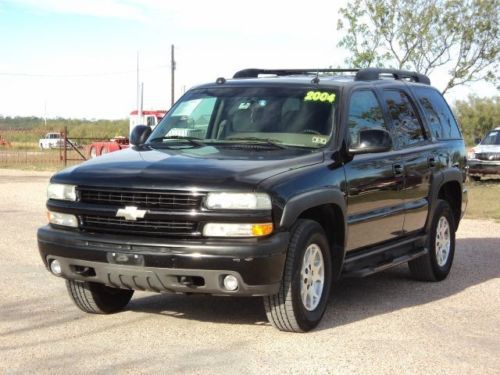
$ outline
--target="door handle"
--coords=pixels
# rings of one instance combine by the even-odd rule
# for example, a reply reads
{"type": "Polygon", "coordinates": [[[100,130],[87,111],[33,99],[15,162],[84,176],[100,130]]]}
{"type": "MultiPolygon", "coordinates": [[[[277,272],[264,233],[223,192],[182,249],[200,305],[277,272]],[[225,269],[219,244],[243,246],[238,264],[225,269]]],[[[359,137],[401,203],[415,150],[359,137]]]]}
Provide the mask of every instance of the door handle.
{"type": "Polygon", "coordinates": [[[403,170],[404,170],[402,165],[398,164],[394,164],[393,167],[393,171],[395,176],[402,176],[403,174],[403,170]]]}
{"type": "Polygon", "coordinates": [[[433,157],[429,157],[428,159],[428,163],[429,167],[433,168],[434,167],[436,166],[436,159],[433,157]]]}

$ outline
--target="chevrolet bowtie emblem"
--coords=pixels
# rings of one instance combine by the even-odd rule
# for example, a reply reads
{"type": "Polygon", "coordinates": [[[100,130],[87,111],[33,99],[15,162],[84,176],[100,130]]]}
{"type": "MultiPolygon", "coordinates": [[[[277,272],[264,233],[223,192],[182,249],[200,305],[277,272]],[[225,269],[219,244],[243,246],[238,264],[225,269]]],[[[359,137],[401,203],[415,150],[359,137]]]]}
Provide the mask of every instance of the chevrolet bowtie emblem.
{"type": "Polygon", "coordinates": [[[147,210],[139,210],[138,207],[132,206],[125,206],[127,207],[118,210],[116,214],[116,217],[122,217],[126,220],[136,221],[139,218],[144,218],[144,217],[147,212],[147,210]]]}

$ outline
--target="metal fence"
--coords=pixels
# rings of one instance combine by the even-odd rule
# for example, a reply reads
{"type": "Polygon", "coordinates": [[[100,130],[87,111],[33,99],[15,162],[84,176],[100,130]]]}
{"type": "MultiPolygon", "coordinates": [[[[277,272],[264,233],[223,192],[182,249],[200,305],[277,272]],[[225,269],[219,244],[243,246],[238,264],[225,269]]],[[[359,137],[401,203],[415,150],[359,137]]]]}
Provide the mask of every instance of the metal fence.
{"type": "Polygon", "coordinates": [[[23,169],[27,168],[40,169],[60,169],[67,165],[77,164],[84,160],[78,159],[79,155],[75,151],[67,150],[67,159],[66,164],[61,157],[59,149],[39,151],[23,150],[7,149],[3,150],[0,150],[0,168],[19,168],[23,169]]]}
{"type": "Polygon", "coordinates": [[[12,147],[0,147],[0,168],[20,168],[57,170],[69,165],[73,165],[83,162],[89,157],[88,153],[89,145],[93,142],[100,140],[93,138],[73,138],[68,134],[67,127],[60,132],[60,138],[62,141],[59,146],[51,149],[35,149],[33,146],[25,150],[12,147]]]}

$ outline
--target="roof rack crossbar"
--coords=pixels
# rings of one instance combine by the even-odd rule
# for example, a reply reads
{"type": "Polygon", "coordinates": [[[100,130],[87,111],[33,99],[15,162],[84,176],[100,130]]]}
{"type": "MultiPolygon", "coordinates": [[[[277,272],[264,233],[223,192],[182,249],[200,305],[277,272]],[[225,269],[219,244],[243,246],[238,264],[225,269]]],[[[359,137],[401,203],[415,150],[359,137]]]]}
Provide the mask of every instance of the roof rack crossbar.
{"type": "Polygon", "coordinates": [[[235,73],[233,77],[234,79],[243,78],[258,78],[259,75],[270,75],[285,76],[292,75],[311,74],[311,75],[319,73],[344,73],[349,72],[353,73],[359,71],[359,69],[260,69],[253,68],[241,70],[235,73]]]}
{"type": "Polygon", "coordinates": [[[415,82],[430,85],[430,79],[426,75],[419,73],[411,71],[392,69],[370,68],[366,68],[360,70],[356,73],[355,80],[360,81],[369,81],[376,80],[380,79],[380,74],[385,74],[392,75],[394,79],[399,80],[405,79],[409,79],[415,82]]]}

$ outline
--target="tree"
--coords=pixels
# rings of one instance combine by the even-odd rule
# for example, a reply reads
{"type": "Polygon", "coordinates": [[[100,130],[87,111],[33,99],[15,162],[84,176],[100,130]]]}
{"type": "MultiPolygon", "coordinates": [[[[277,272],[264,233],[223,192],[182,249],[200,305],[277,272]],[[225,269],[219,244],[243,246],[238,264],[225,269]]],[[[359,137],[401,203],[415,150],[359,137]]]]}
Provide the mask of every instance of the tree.
{"type": "Polygon", "coordinates": [[[500,126],[500,97],[498,96],[491,98],[480,98],[476,96],[469,96],[467,100],[462,100],[456,101],[454,105],[454,112],[460,124],[467,143],[472,144],[473,140],[478,137],[483,137],[489,130],[500,126]]]}
{"type": "Polygon", "coordinates": [[[341,17],[336,28],[346,33],[337,45],[352,52],[345,62],[350,65],[362,68],[370,66],[379,67],[383,66],[417,71],[428,75],[437,68],[448,68],[450,76],[443,93],[454,87],[467,83],[482,80],[497,81],[498,55],[500,47],[498,26],[500,2],[496,0],[351,0],[347,6],[340,9],[341,17]]]}

